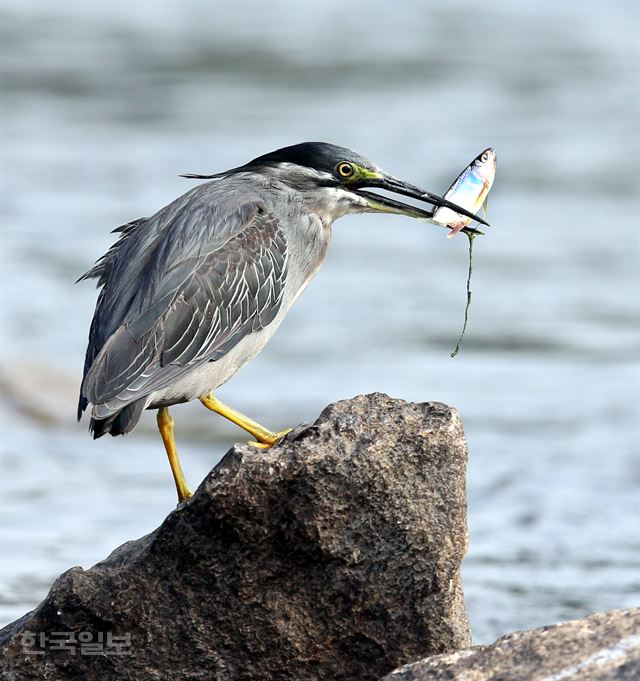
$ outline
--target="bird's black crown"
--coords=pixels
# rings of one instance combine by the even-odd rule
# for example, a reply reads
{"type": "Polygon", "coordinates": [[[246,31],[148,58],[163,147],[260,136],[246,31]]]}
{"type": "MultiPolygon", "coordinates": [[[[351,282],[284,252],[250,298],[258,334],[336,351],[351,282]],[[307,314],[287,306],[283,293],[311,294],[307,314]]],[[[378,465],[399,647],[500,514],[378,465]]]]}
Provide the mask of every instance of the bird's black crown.
{"type": "Polygon", "coordinates": [[[324,142],[306,142],[279,149],[259,157],[249,162],[245,167],[257,167],[282,163],[291,163],[324,172],[332,173],[339,162],[344,161],[351,162],[368,169],[374,170],[373,164],[366,158],[349,149],[324,142]]]}

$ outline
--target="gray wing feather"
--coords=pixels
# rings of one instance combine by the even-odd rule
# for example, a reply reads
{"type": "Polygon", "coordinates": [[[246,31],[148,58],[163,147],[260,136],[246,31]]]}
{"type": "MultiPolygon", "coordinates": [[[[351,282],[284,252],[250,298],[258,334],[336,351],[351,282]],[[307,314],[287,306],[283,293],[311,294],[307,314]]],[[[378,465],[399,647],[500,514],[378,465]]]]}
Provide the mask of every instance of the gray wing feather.
{"type": "Polygon", "coordinates": [[[103,263],[111,256],[109,272],[104,269],[93,275],[105,280],[92,325],[93,347],[87,349],[95,354],[86,370],[81,390],[81,400],[102,406],[96,413],[101,418],[133,401],[169,385],[204,362],[219,359],[247,334],[265,327],[275,317],[281,305],[287,271],[287,250],[285,238],[275,219],[261,200],[227,191],[222,197],[194,191],[184,195],[192,200],[175,214],[168,229],[158,217],[171,206],[138,226],[124,242],[122,251],[102,259],[103,263]],[[140,253],[140,243],[149,245],[150,231],[155,231],[155,247],[139,270],[122,261],[140,253]],[[119,296],[129,297],[126,307],[113,299],[119,296]]]}
{"type": "Polygon", "coordinates": [[[112,245],[105,255],[102,256],[91,269],[77,279],[76,283],[85,280],[94,279],[98,279],[97,286],[101,287],[106,284],[117,257],[118,253],[122,250],[125,241],[143,224],[147,222],[148,218],[139,218],[112,230],[112,233],[120,233],[120,237],[116,243],[112,245]]]}
{"type": "MultiPolygon", "coordinates": [[[[103,306],[106,291],[105,289],[118,256],[124,249],[125,243],[143,224],[147,222],[148,218],[140,218],[112,230],[113,233],[120,233],[120,237],[116,243],[112,245],[105,255],[100,258],[92,268],[76,280],[76,283],[94,278],[98,280],[97,286],[102,287],[96,307],[96,312],[91,323],[84,365],[83,380],[107,337],[104,324],[100,324],[100,316],[98,312],[103,306]]],[[[77,415],[79,419],[88,405],[88,401],[81,391],[79,399],[77,415]]]]}

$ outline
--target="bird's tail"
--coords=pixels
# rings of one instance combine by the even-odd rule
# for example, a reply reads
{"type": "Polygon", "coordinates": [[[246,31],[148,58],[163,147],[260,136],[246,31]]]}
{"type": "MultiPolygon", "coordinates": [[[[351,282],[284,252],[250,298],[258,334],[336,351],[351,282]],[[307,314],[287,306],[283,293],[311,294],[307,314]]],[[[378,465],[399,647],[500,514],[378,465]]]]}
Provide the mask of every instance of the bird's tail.
{"type": "Polygon", "coordinates": [[[93,438],[96,439],[108,433],[113,436],[126,434],[134,429],[138,422],[144,409],[146,400],[142,398],[126,406],[119,411],[103,419],[99,419],[91,418],[89,425],[89,430],[92,434],[93,438]]]}

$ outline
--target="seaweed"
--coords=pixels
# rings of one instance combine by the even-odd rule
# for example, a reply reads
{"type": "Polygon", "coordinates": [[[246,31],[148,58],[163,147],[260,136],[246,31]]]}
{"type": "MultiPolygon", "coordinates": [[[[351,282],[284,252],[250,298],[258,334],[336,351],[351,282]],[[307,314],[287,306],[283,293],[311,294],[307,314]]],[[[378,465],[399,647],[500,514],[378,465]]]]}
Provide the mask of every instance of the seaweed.
{"type": "Polygon", "coordinates": [[[468,317],[472,294],[470,283],[471,284],[473,251],[473,242],[477,234],[472,232],[471,230],[463,230],[469,241],[469,246],[468,250],[469,258],[468,272],[466,286],[466,303],[464,313],[464,320],[463,327],[454,350],[450,355],[453,358],[458,354],[464,337],[468,321],[468,317]]]}

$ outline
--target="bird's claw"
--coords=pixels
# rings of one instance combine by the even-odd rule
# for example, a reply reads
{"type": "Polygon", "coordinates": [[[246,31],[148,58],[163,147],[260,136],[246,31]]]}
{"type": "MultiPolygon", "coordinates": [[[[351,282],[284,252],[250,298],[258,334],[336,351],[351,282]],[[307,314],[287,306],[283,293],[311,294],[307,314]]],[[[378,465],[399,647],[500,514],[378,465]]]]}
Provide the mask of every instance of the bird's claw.
{"type": "Polygon", "coordinates": [[[264,438],[262,442],[254,441],[250,441],[246,444],[248,444],[254,447],[263,449],[267,449],[271,447],[285,437],[291,430],[293,429],[289,428],[278,432],[270,434],[270,436],[264,438]]]}

